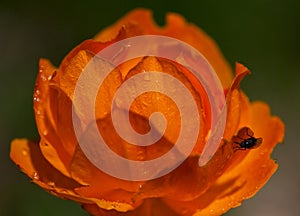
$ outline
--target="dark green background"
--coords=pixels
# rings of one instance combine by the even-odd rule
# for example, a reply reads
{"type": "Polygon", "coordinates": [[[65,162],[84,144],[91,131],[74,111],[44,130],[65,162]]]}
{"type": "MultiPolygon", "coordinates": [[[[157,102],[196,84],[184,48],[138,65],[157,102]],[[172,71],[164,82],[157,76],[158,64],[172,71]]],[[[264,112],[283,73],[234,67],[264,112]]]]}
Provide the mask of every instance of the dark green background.
{"type": "Polygon", "coordinates": [[[27,1],[1,1],[0,8],[0,131],[0,216],[43,216],[70,215],[75,216],[88,215],[78,205],[70,201],[64,201],[50,195],[31,183],[27,177],[19,171],[9,158],[10,141],[16,137],[37,138],[37,133],[32,110],[32,94],[38,67],[38,61],[40,57],[50,58],[57,67],[65,55],[75,46],[84,40],[91,37],[104,27],[112,23],[126,12],[136,7],[144,7],[153,9],[155,18],[159,24],[163,25],[165,13],[169,11],[178,12],[184,15],[188,21],[192,22],[201,27],[216,40],[232,66],[235,61],[240,61],[249,67],[253,73],[243,81],[243,88],[252,100],[263,100],[270,104],[273,114],[280,116],[286,124],[286,135],[284,144],[277,147],[273,155],[281,167],[263,189],[253,198],[244,202],[242,206],[231,211],[225,215],[259,216],[271,215],[275,216],[290,215],[300,215],[299,201],[300,193],[300,168],[299,117],[300,105],[299,101],[300,67],[299,51],[300,25],[300,9],[298,1],[285,0],[219,1],[215,0],[211,1],[160,1],[156,0],[148,1],[131,1],[127,0],[101,1],[46,1],[31,0],[27,1]]]}

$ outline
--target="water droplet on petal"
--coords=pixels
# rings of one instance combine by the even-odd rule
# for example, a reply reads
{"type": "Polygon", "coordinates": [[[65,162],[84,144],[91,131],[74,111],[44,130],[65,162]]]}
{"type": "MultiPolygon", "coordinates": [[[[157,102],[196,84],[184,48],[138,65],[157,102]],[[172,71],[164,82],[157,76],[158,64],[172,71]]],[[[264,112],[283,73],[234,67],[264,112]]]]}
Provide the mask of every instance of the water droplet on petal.
{"type": "Polygon", "coordinates": [[[43,81],[46,81],[47,79],[45,75],[44,74],[40,74],[42,75],[40,76],[43,81]]]}
{"type": "Polygon", "coordinates": [[[68,191],[64,189],[63,189],[59,192],[62,193],[68,193],[68,191]]]}
{"type": "Polygon", "coordinates": [[[55,182],[48,182],[48,185],[51,186],[55,187],[55,182]]]}
{"type": "Polygon", "coordinates": [[[34,98],[33,98],[35,102],[40,102],[40,98],[35,96],[34,98]]]}
{"type": "Polygon", "coordinates": [[[39,176],[37,172],[34,172],[32,176],[33,179],[35,180],[39,180],[39,176]]]}
{"type": "Polygon", "coordinates": [[[26,149],[22,149],[22,154],[23,156],[27,156],[28,152],[26,149]]]}
{"type": "Polygon", "coordinates": [[[46,130],[45,131],[44,129],[43,134],[45,137],[48,133],[48,131],[46,130]]]}

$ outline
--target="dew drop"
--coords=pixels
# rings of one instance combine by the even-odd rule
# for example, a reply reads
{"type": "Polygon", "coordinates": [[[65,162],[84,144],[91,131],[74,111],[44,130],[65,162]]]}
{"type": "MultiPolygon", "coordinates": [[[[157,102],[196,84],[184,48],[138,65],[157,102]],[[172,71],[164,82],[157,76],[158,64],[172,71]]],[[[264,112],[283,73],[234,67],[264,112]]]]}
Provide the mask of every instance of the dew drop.
{"type": "Polygon", "coordinates": [[[40,102],[40,98],[38,97],[34,97],[34,101],[36,102],[40,102]]]}
{"type": "Polygon", "coordinates": [[[148,173],[147,169],[146,171],[145,169],[143,172],[144,175],[147,175],[148,173]]]}
{"type": "Polygon", "coordinates": [[[55,187],[55,182],[48,182],[48,185],[54,187],[55,187]]]}
{"type": "Polygon", "coordinates": [[[39,176],[37,172],[34,172],[32,176],[33,179],[35,180],[39,180],[39,176]]]}
{"type": "Polygon", "coordinates": [[[48,133],[48,131],[46,130],[45,131],[44,129],[43,134],[45,137],[48,133]]]}
{"type": "Polygon", "coordinates": [[[126,48],[131,48],[132,45],[129,43],[124,46],[126,48]]]}
{"type": "Polygon", "coordinates": [[[22,150],[22,155],[25,156],[27,156],[28,155],[28,151],[25,149],[22,150]]]}
{"type": "Polygon", "coordinates": [[[46,76],[42,74],[41,76],[40,76],[43,81],[46,81],[47,80],[46,76]]]}
{"type": "Polygon", "coordinates": [[[39,111],[38,109],[36,112],[37,115],[40,115],[41,113],[40,109],[39,111]]]}

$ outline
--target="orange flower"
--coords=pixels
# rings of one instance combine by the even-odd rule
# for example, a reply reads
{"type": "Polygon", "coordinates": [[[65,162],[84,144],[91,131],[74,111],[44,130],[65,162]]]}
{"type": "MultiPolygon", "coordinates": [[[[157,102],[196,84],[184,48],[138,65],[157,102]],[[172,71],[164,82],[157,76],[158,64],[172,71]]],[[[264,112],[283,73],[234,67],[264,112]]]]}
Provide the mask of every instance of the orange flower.
{"type": "MultiPolygon", "coordinates": [[[[251,103],[239,87],[241,80],[251,72],[243,65],[236,63],[235,77],[232,77],[232,71],[213,40],[197,27],[185,21],[181,16],[172,13],[167,15],[166,27],[158,27],[153,21],[149,10],[137,9],[128,14],[116,23],[100,32],[94,39],[85,41],[74,49],[67,55],[58,69],[45,59],[41,59],[34,94],[34,110],[40,137],[39,144],[25,139],[17,139],[12,142],[10,155],[13,161],[38,185],[47,191],[61,198],[73,200],[81,204],[91,215],[220,215],[232,208],[240,205],[242,201],[251,197],[263,186],[277,169],[277,164],[269,157],[276,144],[283,140],[284,132],[284,125],[278,117],[271,116],[268,105],[262,102],[251,103]],[[142,94],[131,104],[129,116],[132,126],[137,132],[146,134],[150,129],[148,119],[151,113],[160,111],[169,122],[163,137],[152,146],[134,146],[120,138],[114,128],[110,111],[114,95],[120,86],[132,77],[145,71],[162,71],[181,81],[194,97],[199,113],[200,128],[196,144],[188,158],[177,168],[163,176],[149,180],[132,181],[120,179],[107,174],[99,169],[89,160],[79,144],[74,131],[72,109],[76,85],[82,72],[92,58],[100,51],[118,41],[138,35],[162,35],[178,39],[187,43],[203,54],[210,63],[220,80],[226,96],[227,113],[225,130],[221,144],[209,162],[204,166],[198,166],[198,159],[204,147],[206,138],[210,133],[211,113],[203,87],[188,70],[177,63],[160,57],[149,56],[136,58],[121,64],[110,73],[103,82],[96,97],[95,115],[97,119],[97,126],[104,139],[115,153],[130,160],[145,161],[159,157],[170,150],[176,141],[181,125],[179,111],[169,97],[153,92],[142,94]],[[256,142],[262,143],[256,146],[256,142]],[[247,148],[254,146],[258,148],[247,148]]],[[[80,119],[82,139],[92,137],[89,131],[90,123],[87,119],[80,119]]],[[[83,114],[75,108],[75,118],[83,114]]],[[[88,101],[91,92],[87,91],[84,95],[88,101]]],[[[111,169],[115,169],[115,165],[112,160],[111,169]]]]}

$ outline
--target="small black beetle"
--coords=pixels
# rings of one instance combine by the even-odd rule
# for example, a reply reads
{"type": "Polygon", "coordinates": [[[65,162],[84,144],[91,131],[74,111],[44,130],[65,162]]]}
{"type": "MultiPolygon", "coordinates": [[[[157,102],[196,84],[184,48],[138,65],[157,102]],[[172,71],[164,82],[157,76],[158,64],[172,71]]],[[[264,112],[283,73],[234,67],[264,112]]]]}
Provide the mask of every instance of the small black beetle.
{"type": "Polygon", "coordinates": [[[241,150],[252,149],[256,148],[261,145],[262,141],[262,138],[256,138],[254,137],[254,133],[251,129],[247,127],[242,127],[238,132],[237,136],[234,136],[232,139],[233,143],[234,143],[239,145],[233,149],[236,150],[241,150]]]}

